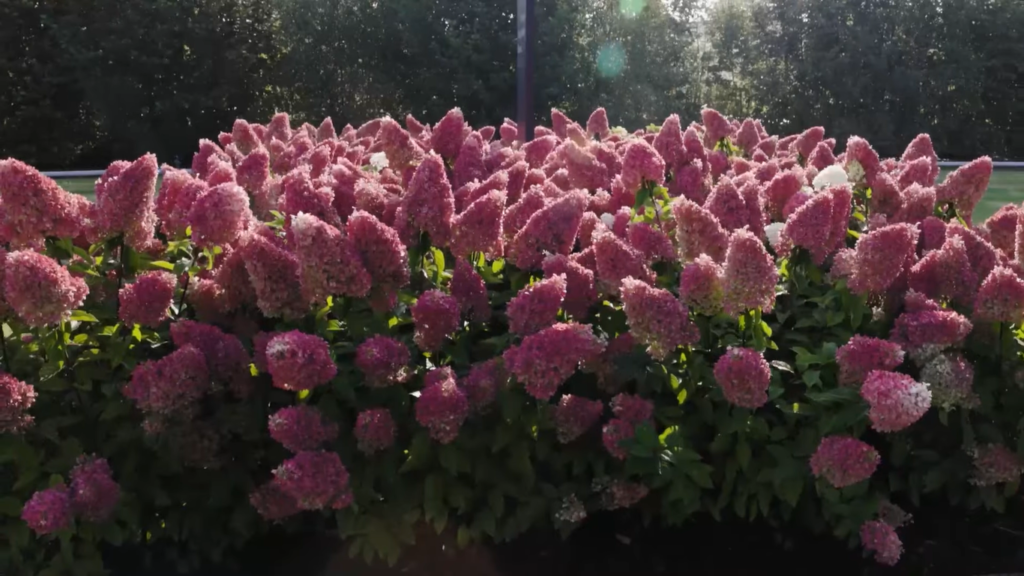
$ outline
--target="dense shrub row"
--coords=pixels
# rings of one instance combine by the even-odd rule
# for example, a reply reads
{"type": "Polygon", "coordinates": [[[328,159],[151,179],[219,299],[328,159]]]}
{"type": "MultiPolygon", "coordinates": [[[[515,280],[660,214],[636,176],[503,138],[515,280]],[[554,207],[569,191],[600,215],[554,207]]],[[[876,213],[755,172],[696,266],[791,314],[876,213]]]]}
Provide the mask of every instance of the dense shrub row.
{"type": "Polygon", "coordinates": [[[18,160],[0,161],[4,372],[0,379],[2,559],[15,572],[94,574],[103,569],[98,544],[142,545],[153,559],[187,568],[204,558],[220,561],[270,525],[338,530],[355,554],[394,560],[421,522],[454,529],[461,544],[480,538],[504,540],[543,525],[568,533],[595,510],[631,508],[671,525],[700,514],[803,524],[860,544],[881,563],[896,563],[902,548],[897,530],[924,493],[942,493],[957,504],[1001,510],[1015,496],[1020,476],[1024,227],[1020,208],[1008,205],[980,226],[971,219],[992,170],[989,158],[976,160],[937,183],[937,159],[927,134],[915,139],[900,159],[880,159],[865,140],[853,136],[839,155],[821,127],[787,137],[768,136],[757,120],[732,121],[709,109],[689,127],[673,115],[659,128],[632,132],[610,127],[601,108],[582,127],[553,109],[551,127],[523,146],[514,123],[472,130],[456,108],[433,126],[382,118],[337,133],[330,120],[293,129],[285,113],[262,125],[237,120],[231,132],[201,143],[190,173],[165,167],[159,187],[156,157],[114,163],[97,182],[95,203],[75,197],[18,160]]]}

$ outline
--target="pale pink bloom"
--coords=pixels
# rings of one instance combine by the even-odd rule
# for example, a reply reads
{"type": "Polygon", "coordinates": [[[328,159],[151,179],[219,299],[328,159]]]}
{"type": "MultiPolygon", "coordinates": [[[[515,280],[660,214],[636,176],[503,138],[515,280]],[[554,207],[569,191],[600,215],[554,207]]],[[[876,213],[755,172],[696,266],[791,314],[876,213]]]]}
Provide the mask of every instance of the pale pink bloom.
{"type": "Polygon", "coordinates": [[[643,281],[628,277],[621,282],[621,297],[631,333],[640,342],[648,345],[647,351],[654,359],[663,360],[679,346],[692,345],[699,340],[700,334],[695,324],[690,320],[687,308],[669,291],[652,287],[643,281]]]}
{"type": "Polygon", "coordinates": [[[873,447],[855,438],[847,436],[829,436],[822,439],[818,447],[810,460],[810,465],[814,476],[826,479],[830,485],[836,488],[842,488],[856,484],[869,478],[875,471],[880,461],[880,455],[873,447]]]}
{"type": "Polygon", "coordinates": [[[754,308],[770,313],[775,303],[775,289],[778,278],[778,272],[773,259],[767,252],[762,241],[747,230],[737,230],[732,234],[726,255],[722,277],[723,295],[722,301],[725,313],[734,317],[754,308]]]}
{"type": "Polygon", "coordinates": [[[905,429],[920,419],[930,407],[932,398],[927,384],[918,382],[909,376],[893,372],[877,370],[869,373],[861,387],[861,395],[869,406],[868,417],[872,424],[872,428],[880,432],[895,432],[905,429]]]}

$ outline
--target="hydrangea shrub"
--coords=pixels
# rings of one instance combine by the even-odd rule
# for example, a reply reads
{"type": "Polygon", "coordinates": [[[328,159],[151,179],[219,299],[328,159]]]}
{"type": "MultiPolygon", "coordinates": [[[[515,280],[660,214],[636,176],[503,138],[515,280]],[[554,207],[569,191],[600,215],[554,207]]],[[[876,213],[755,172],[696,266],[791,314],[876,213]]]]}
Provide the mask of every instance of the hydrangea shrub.
{"type": "Polygon", "coordinates": [[[514,122],[474,130],[456,108],[434,125],[384,118],[336,130],[331,120],[295,127],[283,112],[264,125],[239,120],[215,141],[201,140],[190,172],[165,167],[161,181],[155,156],[115,162],[97,182],[95,203],[67,193],[33,168],[13,159],[0,161],[0,345],[0,541],[0,566],[19,572],[102,574],[101,544],[141,546],[150,559],[187,569],[202,560],[227,561],[244,543],[271,528],[337,530],[353,554],[395,560],[421,523],[455,531],[459,542],[505,540],[545,526],[567,534],[596,510],[624,510],[675,525],[697,515],[803,523],[832,532],[888,565],[903,551],[898,529],[927,493],[1000,512],[1016,494],[1023,469],[1024,215],[1008,206],[984,223],[971,220],[993,168],[984,157],[938,181],[937,157],[926,134],[914,139],[901,159],[880,159],[866,140],[853,136],[840,152],[819,126],[791,136],[769,135],[756,119],[732,120],[710,109],[685,127],[678,116],[636,133],[610,127],[602,109],[582,127],[556,110],[535,141],[521,145],[514,122]]]}

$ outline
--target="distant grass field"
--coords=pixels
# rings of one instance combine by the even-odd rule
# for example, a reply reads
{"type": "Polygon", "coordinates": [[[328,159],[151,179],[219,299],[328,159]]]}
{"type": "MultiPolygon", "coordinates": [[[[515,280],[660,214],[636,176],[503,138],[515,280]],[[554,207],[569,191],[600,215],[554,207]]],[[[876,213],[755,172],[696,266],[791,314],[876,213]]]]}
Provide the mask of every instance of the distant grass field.
{"type": "MultiPolygon", "coordinates": [[[[974,221],[978,222],[982,221],[992,214],[1002,206],[1009,203],[1019,203],[1024,202],[1024,170],[996,170],[992,176],[988,190],[976,209],[974,221]]],[[[75,178],[58,180],[59,184],[70,192],[84,195],[92,199],[94,195],[94,188],[95,178],[75,178]]],[[[948,170],[943,170],[940,180],[941,182],[948,170]]]]}

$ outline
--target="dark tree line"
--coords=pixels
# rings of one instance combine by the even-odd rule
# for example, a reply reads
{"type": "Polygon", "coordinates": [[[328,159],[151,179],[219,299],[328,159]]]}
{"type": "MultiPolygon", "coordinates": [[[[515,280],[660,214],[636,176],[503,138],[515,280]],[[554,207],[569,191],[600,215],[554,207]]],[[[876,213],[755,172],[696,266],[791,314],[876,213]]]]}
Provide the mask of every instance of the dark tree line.
{"type": "MultiPolygon", "coordinates": [[[[515,112],[515,0],[149,0],[140,3],[109,0],[0,0],[0,157],[16,156],[45,168],[101,167],[111,160],[154,151],[164,160],[188,162],[198,139],[228,128],[236,116],[263,120],[276,110],[288,110],[300,121],[317,121],[330,114],[339,125],[385,114],[435,121],[456,105],[476,124],[497,123],[515,112]]],[[[606,107],[613,122],[632,128],[660,121],[672,111],[693,119],[705,104],[735,116],[761,116],[774,131],[792,132],[820,123],[839,138],[856,133],[866,136],[885,154],[897,154],[916,133],[930,131],[942,156],[962,159],[982,154],[1024,159],[1024,3],[1019,0],[717,0],[709,4],[698,0],[538,0],[536,108],[543,122],[548,108],[556,106],[582,121],[599,104],[606,107]]]]}

